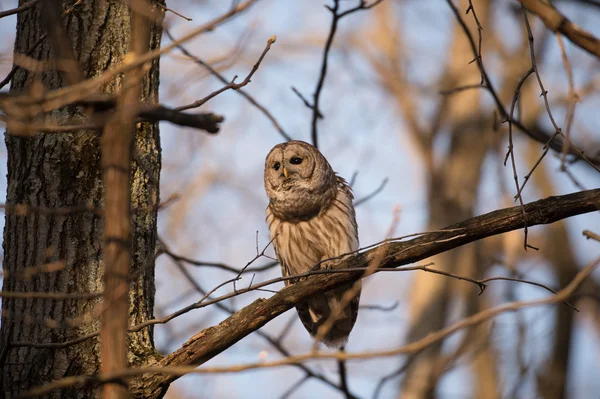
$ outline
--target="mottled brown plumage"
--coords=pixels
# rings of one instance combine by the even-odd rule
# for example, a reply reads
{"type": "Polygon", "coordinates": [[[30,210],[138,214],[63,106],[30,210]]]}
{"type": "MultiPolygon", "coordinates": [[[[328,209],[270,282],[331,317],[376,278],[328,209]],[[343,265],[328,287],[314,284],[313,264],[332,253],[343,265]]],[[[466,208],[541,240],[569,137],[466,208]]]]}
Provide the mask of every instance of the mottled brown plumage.
{"type": "MultiPolygon", "coordinates": [[[[353,203],[352,191],[344,179],[336,175],[323,155],[313,145],[300,141],[292,141],[275,146],[266,157],[264,181],[267,194],[270,200],[267,210],[267,222],[284,277],[310,271],[320,261],[358,250],[358,234],[353,203]]],[[[328,319],[334,310],[338,309],[343,295],[352,285],[348,285],[317,295],[296,307],[301,320],[310,334],[315,336],[320,325],[328,319]]],[[[345,344],[356,320],[360,295],[360,290],[346,308],[337,311],[338,316],[332,327],[322,339],[323,343],[331,347],[340,347],[345,344]]]]}

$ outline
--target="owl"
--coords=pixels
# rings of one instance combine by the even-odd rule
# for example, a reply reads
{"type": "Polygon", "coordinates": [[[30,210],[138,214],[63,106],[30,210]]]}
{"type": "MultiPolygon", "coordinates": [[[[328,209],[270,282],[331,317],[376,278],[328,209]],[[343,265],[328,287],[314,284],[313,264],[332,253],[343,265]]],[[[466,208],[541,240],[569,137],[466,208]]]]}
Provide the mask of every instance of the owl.
{"type": "MultiPolygon", "coordinates": [[[[326,159],[314,146],[302,141],[289,141],[275,146],[266,157],[264,175],[264,183],[269,202],[266,212],[266,219],[277,257],[280,263],[283,276],[295,275],[309,271],[320,261],[358,250],[358,232],[353,204],[353,195],[350,187],[343,178],[337,176],[326,159]]],[[[322,339],[324,344],[332,348],[340,348],[344,346],[357,318],[360,293],[360,288],[344,310],[339,308],[343,294],[352,288],[352,283],[327,292],[316,295],[296,307],[300,319],[311,336],[315,337],[319,328],[332,314],[337,315],[332,327],[322,339]]],[[[294,282],[285,281],[286,286],[294,282]]]]}

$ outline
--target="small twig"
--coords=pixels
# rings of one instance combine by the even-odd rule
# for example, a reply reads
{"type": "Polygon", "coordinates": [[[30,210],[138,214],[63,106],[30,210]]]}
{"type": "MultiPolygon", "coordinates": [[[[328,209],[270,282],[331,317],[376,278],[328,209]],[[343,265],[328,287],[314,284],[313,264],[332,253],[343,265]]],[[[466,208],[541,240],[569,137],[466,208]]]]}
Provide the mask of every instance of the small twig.
{"type": "Polygon", "coordinates": [[[588,239],[593,239],[599,242],[600,242],[600,235],[597,234],[589,230],[584,230],[582,234],[588,239]]]}
{"type": "Polygon", "coordinates": [[[520,190],[515,158],[514,153],[513,138],[512,131],[514,110],[519,98],[521,88],[529,76],[534,72],[534,68],[532,66],[518,82],[515,91],[511,105],[508,121],[509,125],[508,129],[509,135],[509,144],[507,153],[503,164],[506,165],[507,158],[510,156],[513,173],[513,177],[517,192],[516,196],[521,207],[523,220],[524,220],[524,249],[532,248],[537,250],[537,248],[530,246],[527,241],[528,233],[527,216],[525,212],[523,199],[520,190]]]}
{"type": "Polygon", "coordinates": [[[556,131],[549,139],[543,147],[542,155],[537,159],[535,163],[529,172],[524,177],[522,185],[518,188],[517,193],[514,197],[515,200],[520,196],[522,191],[532,175],[541,162],[545,157],[549,150],[551,142],[561,133],[556,131]]]}
{"type": "Polygon", "coordinates": [[[170,12],[179,17],[188,21],[188,22],[193,20],[194,19],[185,16],[180,13],[173,10],[159,3],[154,3],[157,5],[162,8],[165,12],[170,12]]]}
{"type": "Polygon", "coordinates": [[[359,173],[357,169],[352,175],[350,179],[349,183],[348,183],[351,188],[354,188],[354,185],[356,182],[357,177],[359,173]]]}
{"type": "MultiPolygon", "coordinates": [[[[345,360],[341,359],[338,359],[337,362],[338,367],[338,371],[340,378],[340,385],[345,396],[348,399],[352,396],[349,391],[348,382],[347,371],[346,367],[345,360]]],[[[340,350],[340,352],[345,352],[343,346],[340,350]]]]}
{"type": "MultiPolygon", "coordinates": [[[[176,254],[169,249],[163,241],[159,239],[162,253],[166,254],[171,258],[176,261],[181,261],[194,266],[199,266],[212,267],[216,268],[237,274],[242,270],[237,268],[223,263],[217,262],[211,262],[196,260],[183,256],[176,254]]],[[[244,269],[244,273],[252,273],[261,272],[272,269],[274,267],[279,263],[276,261],[274,262],[270,262],[262,266],[248,267],[244,269]]]]}
{"type": "MultiPolygon", "coordinates": [[[[186,56],[195,61],[199,65],[206,69],[225,85],[231,83],[221,75],[217,70],[199,58],[194,56],[176,40],[171,35],[169,31],[165,28],[164,32],[170,40],[176,43],[176,47],[186,56]]],[[[279,133],[288,141],[293,139],[287,134],[275,118],[264,106],[260,104],[251,96],[242,89],[238,89],[237,92],[245,98],[265,115],[271,122],[279,133]]]]}
{"type": "Polygon", "coordinates": [[[466,85],[457,87],[451,89],[441,90],[438,92],[442,95],[447,95],[445,96],[456,94],[463,91],[474,89],[482,89],[486,90],[488,89],[486,85],[482,84],[469,84],[471,85],[466,85]]]}
{"type": "Polygon", "coordinates": [[[414,355],[413,355],[399,367],[395,370],[381,378],[374,391],[372,398],[374,399],[378,399],[382,389],[385,384],[389,381],[397,377],[398,377],[406,371],[412,362],[412,359],[414,359],[414,355]]]}
{"type": "MultiPolygon", "coordinates": [[[[7,75],[0,83],[0,89],[1,89],[9,83],[19,69],[19,65],[14,65],[10,72],[7,75]]],[[[47,38],[47,34],[45,32],[27,51],[25,54],[27,56],[31,56],[33,53],[42,42],[47,38]]]]}
{"type": "Polygon", "coordinates": [[[290,386],[280,397],[280,399],[286,399],[288,398],[307,381],[309,380],[310,376],[307,374],[295,383],[290,386]]]}
{"type": "Polygon", "coordinates": [[[523,5],[521,9],[527,31],[528,38],[530,51],[531,64],[534,70],[537,81],[541,90],[541,95],[544,99],[545,106],[550,120],[556,132],[560,132],[561,130],[558,126],[552,114],[548,100],[547,95],[548,92],[545,89],[540,76],[537,65],[535,53],[534,43],[534,39],[527,15],[527,11],[523,5]]]}
{"type": "Polygon", "coordinates": [[[392,305],[387,305],[389,306],[383,305],[361,305],[360,304],[359,309],[380,311],[385,312],[390,312],[394,310],[399,306],[399,302],[395,301],[392,305]]]}
{"type": "Polygon", "coordinates": [[[313,96],[313,104],[310,108],[313,110],[312,123],[312,130],[311,134],[313,145],[318,148],[318,142],[317,121],[323,118],[323,115],[320,111],[320,98],[327,72],[329,55],[337,29],[339,20],[352,13],[361,10],[366,10],[371,8],[382,2],[384,0],[377,0],[370,4],[366,4],[365,0],[360,0],[358,5],[338,14],[340,0],[334,0],[333,7],[327,6],[325,7],[332,12],[332,21],[330,27],[329,33],[327,37],[323,52],[322,61],[318,81],[313,96]]]}
{"type": "Polygon", "coordinates": [[[566,168],[565,161],[568,153],[570,133],[575,113],[575,107],[579,97],[575,91],[573,73],[561,35],[557,32],[556,36],[562,56],[563,63],[568,80],[568,107],[565,120],[566,120],[565,127],[565,140],[563,141],[563,145],[561,157],[561,170],[565,172],[566,168]]]}
{"type": "Polygon", "coordinates": [[[8,10],[1,12],[0,13],[0,19],[15,14],[26,11],[32,8],[37,4],[38,0],[32,0],[28,2],[27,2],[20,6],[13,9],[8,10]]]}
{"type": "Polygon", "coordinates": [[[244,80],[240,83],[235,83],[237,76],[236,74],[231,81],[225,86],[211,93],[202,99],[198,100],[193,103],[175,108],[176,111],[183,111],[188,109],[200,107],[201,106],[211,99],[215,97],[219,94],[229,89],[238,90],[243,87],[250,83],[252,77],[259,67],[266,54],[270,49],[272,44],[276,42],[276,36],[272,35],[268,40],[265,48],[260,56],[258,60],[254,65],[249,73],[244,80]]]}
{"type": "Polygon", "coordinates": [[[382,181],[378,187],[371,193],[362,198],[358,199],[359,200],[354,201],[354,206],[357,207],[373,198],[383,191],[388,182],[388,178],[387,177],[382,180],[382,181]]]}
{"type": "Polygon", "coordinates": [[[466,11],[466,15],[470,13],[468,12],[472,12],[474,20],[475,20],[478,31],[478,43],[477,52],[475,60],[471,61],[471,63],[476,60],[479,66],[480,74],[481,76],[480,85],[484,85],[486,82],[486,77],[483,72],[482,47],[482,34],[483,28],[477,16],[471,0],[469,0],[469,5],[466,11]]]}
{"type": "Polygon", "coordinates": [[[313,111],[314,113],[315,111],[319,114],[317,115],[319,119],[323,119],[323,116],[318,109],[317,109],[312,105],[309,102],[294,86],[291,86],[292,91],[299,97],[306,107],[313,111]]]}

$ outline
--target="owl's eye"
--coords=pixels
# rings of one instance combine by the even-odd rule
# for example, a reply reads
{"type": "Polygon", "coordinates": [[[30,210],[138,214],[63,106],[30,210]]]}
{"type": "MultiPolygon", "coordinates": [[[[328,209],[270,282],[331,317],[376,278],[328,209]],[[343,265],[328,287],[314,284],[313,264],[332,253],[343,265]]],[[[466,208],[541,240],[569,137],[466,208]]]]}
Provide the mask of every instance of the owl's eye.
{"type": "Polygon", "coordinates": [[[279,171],[280,166],[281,166],[279,162],[277,162],[273,165],[273,169],[277,171],[278,169],[279,171]]]}
{"type": "Polygon", "coordinates": [[[297,165],[301,164],[303,160],[302,159],[297,157],[293,157],[290,161],[291,164],[297,165]]]}

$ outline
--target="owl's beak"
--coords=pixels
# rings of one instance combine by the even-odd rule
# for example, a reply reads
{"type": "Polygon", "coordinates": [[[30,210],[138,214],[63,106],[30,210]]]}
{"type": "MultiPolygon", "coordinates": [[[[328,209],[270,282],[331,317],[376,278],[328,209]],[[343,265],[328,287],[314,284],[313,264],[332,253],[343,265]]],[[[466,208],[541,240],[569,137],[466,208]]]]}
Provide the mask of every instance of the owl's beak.
{"type": "Polygon", "coordinates": [[[286,168],[284,166],[283,169],[283,173],[286,179],[288,178],[288,173],[286,168]]]}

